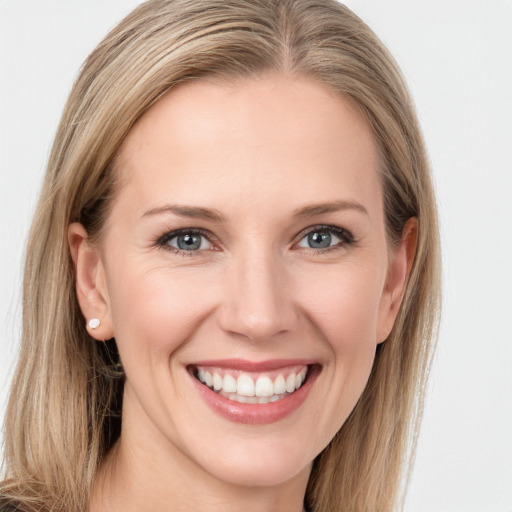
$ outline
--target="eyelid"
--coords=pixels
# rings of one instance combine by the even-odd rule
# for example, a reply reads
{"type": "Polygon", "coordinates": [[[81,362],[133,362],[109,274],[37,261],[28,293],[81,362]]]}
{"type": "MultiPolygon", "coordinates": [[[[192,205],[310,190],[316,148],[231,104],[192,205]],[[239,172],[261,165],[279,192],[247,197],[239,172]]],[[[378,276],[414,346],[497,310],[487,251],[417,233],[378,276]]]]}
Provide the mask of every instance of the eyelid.
{"type": "MultiPolygon", "coordinates": [[[[318,231],[330,231],[344,242],[344,244],[350,245],[355,243],[356,239],[350,231],[345,228],[340,227],[331,225],[323,224],[319,224],[317,225],[309,226],[297,234],[293,243],[294,247],[307,236],[313,232],[318,231]]],[[[331,247],[323,249],[317,249],[309,248],[316,252],[327,251],[325,250],[333,249],[337,247],[337,245],[331,247]]]]}
{"type": "Polygon", "coordinates": [[[187,253],[187,255],[191,255],[194,253],[199,253],[204,250],[192,251],[185,251],[175,247],[168,245],[168,242],[174,238],[184,234],[196,234],[204,237],[211,244],[215,246],[219,245],[216,237],[210,231],[199,228],[182,228],[178,229],[170,229],[156,239],[155,244],[158,247],[178,253],[187,253]]]}
{"type": "MultiPolygon", "coordinates": [[[[155,240],[155,245],[160,248],[188,256],[200,253],[206,250],[187,251],[168,245],[169,241],[183,234],[196,234],[204,237],[212,246],[217,246],[217,251],[220,244],[216,236],[208,230],[193,227],[189,228],[169,229],[155,240]]],[[[303,229],[295,236],[292,244],[292,248],[296,248],[298,243],[311,233],[317,231],[329,231],[342,240],[341,246],[351,245],[356,242],[355,238],[349,230],[338,226],[323,224],[317,224],[303,229]]],[[[330,247],[320,249],[308,248],[317,253],[339,248],[339,243],[330,247]]],[[[309,249],[305,247],[301,249],[309,249]]],[[[215,250],[215,248],[209,250],[215,250]]]]}

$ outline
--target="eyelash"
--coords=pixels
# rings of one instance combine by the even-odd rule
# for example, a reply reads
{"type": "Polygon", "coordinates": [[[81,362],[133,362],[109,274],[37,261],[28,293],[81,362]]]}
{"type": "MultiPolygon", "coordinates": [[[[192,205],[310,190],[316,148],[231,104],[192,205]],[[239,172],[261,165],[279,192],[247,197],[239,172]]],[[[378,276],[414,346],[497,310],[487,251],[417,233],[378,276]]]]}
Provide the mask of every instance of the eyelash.
{"type": "Polygon", "coordinates": [[[211,244],[214,244],[211,240],[214,236],[209,232],[201,229],[195,228],[182,229],[170,231],[161,236],[156,242],[156,245],[161,248],[170,251],[175,254],[183,256],[192,256],[196,253],[201,251],[183,250],[169,245],[169,241],[182,235],[198,235],[204,238],[211,244]]]}
{"type": "MultiPolygon", "coordinates": [[[[356,241],[353,235],[345,229],[330,225],[315,225],[307,228],[300,232],[295,238],[297,241],[292,245],[296,246],[306,237],[316,232],[326,232],[340,239],[342,241],[332,246],[323,248],[301,247],[316,254],[322,254],[334,250],[338,250],[348,245],[353,245],[356,241]]],[[[156,240],[156,246],[163,249],[170,251],[175,254],[183,256],[193,256],[203,250],[185,250],[169,245],[169,241],[182,235],[194,235],[202,237],[213,245],[212,238],[214,238],[211,232],[196,228],[186,228],[167,232],[156,240]]]]}
{"type": "Polygon", "coordinates": [[[355,244],[356,241],[352,233],[345,229],[330,225],[315,225],[307,228],[297,235],[296,239],[299,241],[293,245],[296,245],[309,235],[314,234],[312,233],[326,232],[339,238],[341,242],[337,244],[324,248],[319,248],[305,247],[303,248],[316,254],[320,253],[320,254],[335,250],[339,250],[348,246],[355,244]]]}

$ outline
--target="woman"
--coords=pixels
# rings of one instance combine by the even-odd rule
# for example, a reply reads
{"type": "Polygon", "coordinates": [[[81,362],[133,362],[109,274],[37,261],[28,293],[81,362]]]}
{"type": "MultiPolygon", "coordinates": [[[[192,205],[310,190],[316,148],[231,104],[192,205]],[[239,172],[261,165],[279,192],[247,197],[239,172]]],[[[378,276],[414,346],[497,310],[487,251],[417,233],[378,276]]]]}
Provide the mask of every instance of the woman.
{"type": "Polygon", "coordinates": [[[73,89],[58,130],[28,246],[25,278],[23,343],[6,419],[6,477],[0,490],[7,507],[23,510],[315,510],[393,510],[400,502],[421,414],[422,397],[431,357],[438,300],[438,246],[435,205],[423,143],[407,91],[394,62],[368,27],[346,8],[333,1],[158,1],[144,3],[115,28],[89,57],[73,89]]]}

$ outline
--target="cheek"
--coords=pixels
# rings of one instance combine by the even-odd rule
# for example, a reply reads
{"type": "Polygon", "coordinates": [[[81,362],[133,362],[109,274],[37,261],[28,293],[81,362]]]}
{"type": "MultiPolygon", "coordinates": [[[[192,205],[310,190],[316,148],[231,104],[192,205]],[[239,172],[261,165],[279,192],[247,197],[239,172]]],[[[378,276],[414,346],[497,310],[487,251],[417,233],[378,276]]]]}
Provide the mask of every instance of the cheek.
{"type": "Polygon", "coordinates": [[[364,390],[373,365],[377,343],[376,338],[379,306],[381,294],[382,272],[378,265],[364,265],[348,264],[318,270],[312,280],[316,285],[302,288],[300,293],[304,310],[314,331],[314,341],[322,346],[327,354],[323,371],[322,382],[325,387],[315,415],[318,431],[322,432],[321,441],[326,445],[342,426],[352,411],[364,390]]]}
{"type": "Polygon", "coordinates": [[[302,289],[303,302],[313,321],[334,350],[344,350],[357,352],[365,346],[374,346],[376,342],[376,335],[381,294],[381,272],[378,266],[366,266],[346,265],[331,269],[320,270],[312,281],[318,284],[302,289]],[[317,285],[323,283],[322,287],[317,285]]]}
{"type": "Polygon", "coordinates": [[[373,365],[377,343],[377,335],[382,276],[378,266],[364,266],[348,265],[331,276],[330,280],[324,279],[327,284],[321,293],[316,289],[309,296],[311,318],[331,356],[326,369],[330,382],[333,403],[332,412],[337,422],[344,421],[363,391],[373,365]]]}
{"type": "Polygon", "coordinates": [[[199,275],[195,275],[191,272],[175,272],[166,268],[154,268],[145,270],[143,265],[127,270],[119,266],[119,270],[110,284],[114,334],[122,354],[129,358],[128,350],[143,358],[143,353],[158,355],[173,353],[191,334],[203,317],[208,314],[209,307],[208,294],[204,293],[204,282],[199,275]],[[128,274],[130,279],[124,278],[128,274]]]}

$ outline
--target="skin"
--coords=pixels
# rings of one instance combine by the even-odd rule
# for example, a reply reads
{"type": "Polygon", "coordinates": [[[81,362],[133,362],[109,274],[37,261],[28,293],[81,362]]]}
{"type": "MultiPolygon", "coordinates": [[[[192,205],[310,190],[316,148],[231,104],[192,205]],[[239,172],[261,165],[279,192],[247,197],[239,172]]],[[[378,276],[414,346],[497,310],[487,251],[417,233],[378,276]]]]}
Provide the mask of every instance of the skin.
{"type": "Polygon", "coordinates": [[[386,239],[378,151],[370,127],[348,100],[338,97],[312,79],[269,75],[225,84],[200,81],[183,85],[167,94],[141,118],[122,145],[115,167],[122,177],[100,246],[91,246],[81,224],[71,224],[68,237],[76,268],[78,297],[85,318],[101,318],[101,325],[89,333],[99,341],[115,336],[126,373],[122,434],[100,471],[93,490],[91,510],[111,511],[300,511],[313,458],[330,442],[354,407],[367,382],[377,345],[388,336],[401,301],[414,251],[415,224],[407,223],[402,242],[391,250],[386,239]],[[203,359],[239,358],[255,362],[286,358],[302,358],[315,361],[323,368],[304,403],[290,415],[274,423],[253,426],[230,421],[216,413],[202,399],[186,366],[203,359]],[[180,254],[172,246],[157,244],[168,231],[197,228],[207,233],[199,250],[180,254]],[[350,231],[353,243],[335,237],[329,250],[310,248],[306,233],[321,224],[350,231]],[[222,220],[184,215],[162,209],[169,205],[205,208],[222,216],[222,220]],[[344,207],[298,215],[298,210],[327,203],[344,207]]]}

